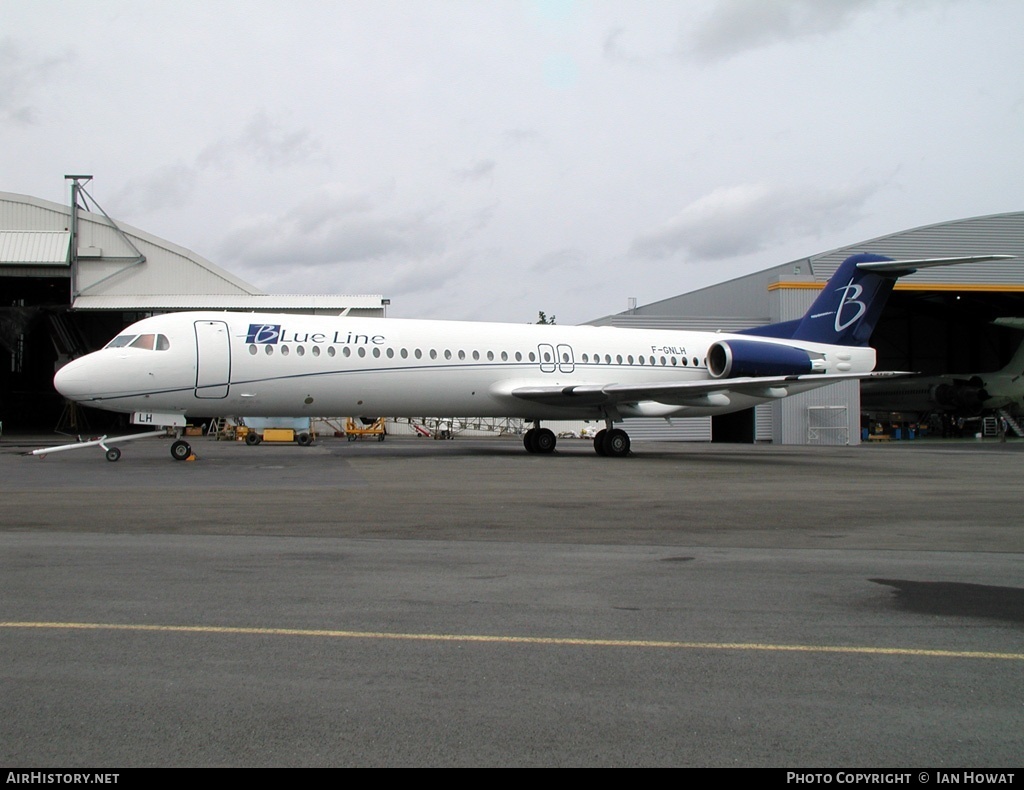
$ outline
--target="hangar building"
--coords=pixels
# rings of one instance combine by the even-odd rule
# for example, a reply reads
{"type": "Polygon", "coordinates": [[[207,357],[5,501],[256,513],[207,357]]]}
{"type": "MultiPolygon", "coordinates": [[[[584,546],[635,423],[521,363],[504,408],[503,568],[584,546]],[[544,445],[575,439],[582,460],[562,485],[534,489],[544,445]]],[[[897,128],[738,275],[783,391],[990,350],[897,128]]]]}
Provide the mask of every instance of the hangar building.
{"type": "MultiPolygon", "coordinates": [[[[994,254],[1015,255],[1015,260],[931,268],[899,280],[870,342],[878,351],[878,369],[914,371],[929,374],[993,371],[1005,365],[1024,338],[1020,331],[990,324],[996,317],[1024,317],[1024,211],[958,220],[906,230],[782,264],[757,273],[639,307],[590,323],[623,327],[732,331],[801,317],[839,264],[852,253],[870,252],[898,259],[934,258],[994,254]]],[[[764,441],[785,444],[856,444],[861,438],[860,390],[857,382],[844,382],[723,417],[679,420],[668,426],[664,420],[631,421],[629,432],[635,438],[749,442],[764,441]]]]}
{"type": "Polygon", "coordinates": [[[145,315],[187,309],[262,311],[383,316],[388,301],[379,295],[276,295],[264,293],[193,252],[111,219],[83,189],[90,176],[71,176],[71,203],[67,206],[23,195],[0,192],[0,422],[7,428],[53,428],[61,416],[63,402],[52,386],[53,373],[67,360],[102,346],[124,327],[145,315]]]}

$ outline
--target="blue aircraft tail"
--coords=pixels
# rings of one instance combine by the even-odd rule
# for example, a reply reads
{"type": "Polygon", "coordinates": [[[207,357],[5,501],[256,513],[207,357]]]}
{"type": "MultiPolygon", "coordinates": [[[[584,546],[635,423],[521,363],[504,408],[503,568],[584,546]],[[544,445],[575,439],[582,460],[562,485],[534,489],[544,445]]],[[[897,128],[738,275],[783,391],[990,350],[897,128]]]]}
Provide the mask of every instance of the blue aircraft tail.
{"type": "Polygon", "coordinates": [[[838,268],[802,319],[745,330],[740,333],[762,336],[848,346],[866,346],[897,278],[898,273],[868,271],[857,267],[859,263],[889,261],[893,259],[878,255],[863,253],[848,257],[838,268]]]}

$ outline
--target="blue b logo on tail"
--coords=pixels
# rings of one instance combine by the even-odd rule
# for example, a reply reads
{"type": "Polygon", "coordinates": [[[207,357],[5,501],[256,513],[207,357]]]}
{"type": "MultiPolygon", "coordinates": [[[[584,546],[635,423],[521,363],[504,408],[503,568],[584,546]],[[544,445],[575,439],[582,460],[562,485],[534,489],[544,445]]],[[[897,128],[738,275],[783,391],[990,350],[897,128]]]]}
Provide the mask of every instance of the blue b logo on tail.
{"type": "Polygon", "coordinates": [[[850,282],[844,286],[835,290],[843,294],[835,316],[834,328],[836,333],[841,333],[859,320],[865,314],[867,307],[859,298],[863,292],[863,286],[858,283],[854,283],[852,277],[850,282]],[[856,312],[843,322],[844,309],[848,305],[856,305],[856,312]]]}
{"type": "Polygon", "coordinates": [[[803,318],[746,330],[740,333],[769,337],[784,338],[835,345],[866,346],[899,273],[871,271],[868,267],[860,268],[858,264],[891,261],[888,257],[867,253],[849,256],[838,268],[803,318]],[[831,327],[828,322],[829,317],[833,318],[831,327]]]}

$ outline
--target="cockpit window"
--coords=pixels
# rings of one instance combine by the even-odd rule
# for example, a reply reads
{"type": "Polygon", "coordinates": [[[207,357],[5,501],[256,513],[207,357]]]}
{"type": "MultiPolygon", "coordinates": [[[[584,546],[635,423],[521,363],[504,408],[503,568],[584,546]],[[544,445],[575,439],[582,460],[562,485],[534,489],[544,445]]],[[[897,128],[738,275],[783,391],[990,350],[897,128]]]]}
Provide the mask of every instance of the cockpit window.
{"type": "Polygon", "coordinates": [[[128,347],[140,349],[164,351],[170,348],[169,340],[166,335],[149,333],[138,335],[123,335],[116,337],[107,344],[105,348],[121,348],[128,347]]]}

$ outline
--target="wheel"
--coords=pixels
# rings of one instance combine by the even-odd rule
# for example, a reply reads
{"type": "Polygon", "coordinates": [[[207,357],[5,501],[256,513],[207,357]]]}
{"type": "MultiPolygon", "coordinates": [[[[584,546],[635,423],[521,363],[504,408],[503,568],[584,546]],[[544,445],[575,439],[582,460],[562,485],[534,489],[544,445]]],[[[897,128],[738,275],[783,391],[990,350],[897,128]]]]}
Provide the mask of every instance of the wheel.
{"type": "Polygon", "coordinates": [[[179,461],[183,461],[190,457],[192,452],[189,443],[183,440],[178,440],[171,444],[170,451],[173,459],[179,461]]]}
{"type": "Polygon", "coordinates": [[[254,431],[250,431],[245,437],[245,441],[246,445],[251,446],[257,446],[260,442],[260,438],[258,434],[254,431]]]}
{"type": "Polygon", "coordinates": [[[553,452],[555,448],[557,440],[555,435],[550,429],[542,428],[536,431],[533,443],[535,447],[535,452],[542,454],[549,454],[553,452]]]}
{"type": "Polygon", "coordinates": [[[610,457],[623,457],[629,454],[630,448],[630,440],[627,433],[620,429],[613,429],[608,431],[602,443],[605,454],[610,457]]]}
{"type": "Polygon", "coordinates": [[[535,442],[536,434],[536,429],[531,428],[523,435],[523,444],[528,453],[536,453],[537,450],[535,442]]]}
{"type": "Polygon", "coordinates": [[[307,433],[300,433],[296,440],[299,446],[309,446],[313,444],[313,439],[311,435],[307,433]]]}
{"type": "Polygon", "coordinates": [[[378,436],[378,441],[382,443],[385,439],[385,435],[386,434],[382,433],[378,436]]]}
{"type": "Polygon", "coordinates": [[[105,456],[107,461],[112,462],[117,462],[121,456],[121,452],[117,447],[112,447],[107,450],[105,456]]]}
{"type": "Polygon", "coordinates": [[[594,441],[594,448],[596,453],[600,456],[605,456],[606,454],[604,444],[604,440],[607,434],[607,430],[603,429],[596,434],[594,441]]]}

